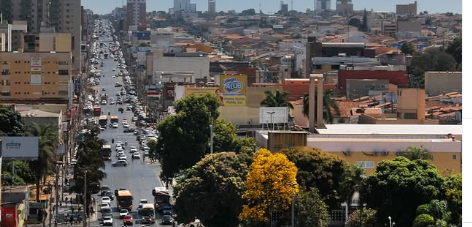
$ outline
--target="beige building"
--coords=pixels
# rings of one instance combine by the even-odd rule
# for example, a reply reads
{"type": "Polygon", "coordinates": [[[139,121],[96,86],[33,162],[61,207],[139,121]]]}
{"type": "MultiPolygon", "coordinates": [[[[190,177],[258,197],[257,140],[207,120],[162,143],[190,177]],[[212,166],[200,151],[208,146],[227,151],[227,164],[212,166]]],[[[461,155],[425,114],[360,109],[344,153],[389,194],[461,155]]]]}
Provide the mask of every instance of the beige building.
{"type": "Polygon", "coordinates": [[[0,79],[0,100],[5,101],[24,101],[33,100],[41,102],[41,100],[67,103],[70,97],[69,91],[72,91],[71,80],[72,76],[71,61],[72,58],[71,53],[0,53],[0,70],[1,74],[0,79]]]}
{"type": "Polygon", "coordinates": [[[394,21],[383,20],[381,23],[381,28],[382,32],[384,35],[388,35],[395,34],[397,31],[397,23],[394,21]]]}
{"type": "Polygon", "coordinates": [[[421,28],[422,30],[421,24],[422,24],[421,20],[417,19],[410,18],[408,19],[398,19],[397,22],[397,32],[408,32],[421,33],[421,28]]]}
{"type": "Polygon", "coordinates": [[[415,3],[405,4],[400,4],[396,5],[396,14],[401,15],[417,15],[417,1],[413,2],[415,3]]]}
{"type": "Polygon", "coordinates": [[[462,72],[448,72],[430,71],[425,73],[425,88],[427,96],[434,96],[450,92],[457,92],[462,93],[462,72]]]}
{"type": "Polygon", "coordinates": [[[425,109],[426,105],[425,100],[425,89],[409,88],[401,88],[403,89],[398,89],[397,94],[398,101],[397,106],[397,114],[398,118],[403,119],[413,119],[424,120],[426,111],[425,109]]]}

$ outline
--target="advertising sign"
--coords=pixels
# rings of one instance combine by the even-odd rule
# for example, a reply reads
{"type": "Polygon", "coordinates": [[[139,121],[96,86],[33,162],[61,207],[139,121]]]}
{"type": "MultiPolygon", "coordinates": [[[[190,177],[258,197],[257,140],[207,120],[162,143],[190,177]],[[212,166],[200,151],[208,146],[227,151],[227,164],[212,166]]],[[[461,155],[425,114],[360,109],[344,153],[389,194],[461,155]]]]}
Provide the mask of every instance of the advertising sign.
{"type": "Polygon", "coordinates": [[[243,75],[220,75],[220,90],[215,91],[219,99],[223,98],[222,99],[224,106],[246,106],[246,95],[247,81],[247,77],[243,75]]]}
{"type": "Polygon", "coordinates": [[[165,86],[166,95],[164,96],[166,96],[166,100],[174,100],[175,94],[175,84],[173,83],[166,83],[165,86]]]}
{"type": "Polygon", "coordinates": [[[0,137],[2,140],[1,148],[2,150],[2,154],[4,159],[27,160],[33,160],[38,158],[38,147],[39,149],[38,141],[38,137],[0,137]]]}
{"type": "Polygon", "coordinates": [[[220,87],[186,87],[185,90],[185,97],[186,97],[192,94],[205,94],[210,93],[208,94],[213,94],[217,95],[216,93],[219,88],[220,87]]]}

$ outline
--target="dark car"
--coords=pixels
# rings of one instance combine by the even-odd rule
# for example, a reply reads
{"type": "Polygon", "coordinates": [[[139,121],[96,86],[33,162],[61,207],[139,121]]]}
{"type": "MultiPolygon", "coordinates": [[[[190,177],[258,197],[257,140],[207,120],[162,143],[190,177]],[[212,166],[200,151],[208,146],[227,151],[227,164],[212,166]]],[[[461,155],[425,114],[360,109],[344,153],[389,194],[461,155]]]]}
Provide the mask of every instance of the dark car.
{"type": "Polygon", "coordinates": [[[111,165],[114,167],[121,166],[125,166],[126,168],[127,164],[127,161],[125,160],[119,160],[115,162],[111,165]]]}
{"type": "Polygon", "coordinates": [[[119,110],[117,111],[123,112],[125,110],[121,107],[117,109],[119,110]]]}
{"type": "Polygon", "coordinates": [[[107,196],[113,201],[115,196],[114,195],[111,191],[106,191],[108,192],[104,195],[107,196]]]}
{"type": "Polygon", "coordinates": [[[163,217],[162,215],[162,220],[161,224],[166,225],[171,225],[173,221],[172,217],[169,215],[164,215],[163,217]]]}
{"type": "Polygon", "coordinates": [[[172,206],[171,205],[167,203],[162,203],[164,204],[160,204],[157,208],[157,211],[163,213],[164,210],[172,210],[172,206]]]}
{"type": "Polygon", "coordinates": [[[108,216],[112,216],[113,214],[113,212],[111,208],[105,208],[101,210],[102,215],[103,217],[108,216]]]}

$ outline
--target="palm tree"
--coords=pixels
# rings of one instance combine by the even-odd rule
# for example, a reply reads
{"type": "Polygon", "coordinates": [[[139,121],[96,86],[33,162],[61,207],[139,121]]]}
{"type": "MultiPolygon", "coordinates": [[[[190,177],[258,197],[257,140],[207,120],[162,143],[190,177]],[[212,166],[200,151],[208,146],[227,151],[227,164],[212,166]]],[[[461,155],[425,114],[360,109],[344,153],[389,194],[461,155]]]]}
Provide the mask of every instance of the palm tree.
{"type": "Polygon", "coordinates": [[[52,124],[40,124],[34,123],[28,127],[27,133],[29,136],[33,136],[38,137],[38,159],[30,163],[31,168],[35,174],[36,182],[36,201],[39,202],[40,186],[40,182],[42,178],[46,177],[48,173],[53,169],[53,163],[55,159],[55,149],[57,144],[58,138],[57,134],[59,130],[52,124]]]}
{"type": "Polygon", "coordinates": [[[274,94],[272,91],[267,90],[267,91],[263,92],[266,94],[266,97],[261,103],[262,106],[271,107],[288,107],[291,109],[293,109],[293,105],[288,101],[287,100],[289,93],[285,91],[276,90],[274,94]]]}
{"type": "Polygon", "coordinates": [[[434,158],[431,152],[430,152],[423,146],[410,146],[406,148],[406,149],[401,155],[413,161],[414,160],[433,160],[434,158]]]}
{"type": "MultiPolygon", "coordinates": [[[[333,98],[334,93],[332,89],[329,89],[324,91],[323,98],[323,118],[324,122],[331,123],[333,123],[333,116],[331,110],[332,109],[335,111],[337,115],[340,115],[340,110],[337,104],[337,103],[333,98]]],[[[306,93],[303,98],[303,109],[302,111],[304,115],[308,118],[309,118],[309,93],[306,93]]],[[[315,87],[315,100],[317,100],[317,90],[315,87]]],[[[315,114],[317,111],[317,105],[315,105],[315,114]]]]}

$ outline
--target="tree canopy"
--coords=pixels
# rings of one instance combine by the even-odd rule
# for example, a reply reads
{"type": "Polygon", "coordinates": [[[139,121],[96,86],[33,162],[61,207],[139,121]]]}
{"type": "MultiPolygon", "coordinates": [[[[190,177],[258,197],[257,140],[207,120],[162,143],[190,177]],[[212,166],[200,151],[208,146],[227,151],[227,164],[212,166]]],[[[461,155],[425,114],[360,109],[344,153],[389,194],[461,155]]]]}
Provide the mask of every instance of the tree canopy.
{"type": "Polygon", "coordinates": [[[434,158],[431,152],[430,152],[423,146],[410,146],[403,152],[401,152],[401,156],[403,156],[413,161],[414,160],[433,160],[434,158]]]}
{"type": "Polygon", "coordinates": [[[410,66],[408,68],[408,73],[415,75],[410,78],[410,86],[424,88],[424,72],[429,71],[453,71],[455,68],[456,62],[454,58],[449,54],[445,52],[439,48],[429,48],[423,52],[416,52],[413,56],[410,66]]]}
{"type": "MultiPolygon", "coordinates": [[[[293,162],[289,161],[285,155],[281,153],[272,154],[268,149],[261,149],[254,153],[254,160],[250,167],[246,182],[246,189],[242,197],[246,202],[240,215],[242,221],[253,223],[267,223],[272,212],[277,211],[285,211],[290,207],[292,194],[292,187],[289,183],[296,183],[297,168],[293,162]]],[[[293,185],[294,194],[298,192],[298,185],[293,185]]]]}
{"type": "Polygon", "coordinates": [[[406,55],[411,55],[415,53],[416,51],[415,47],[413,46],[414,45],[408,42],[404,42],[406,43],[403,43],[401,49],[402,53],[404,53],[406,55]]]}
{"type": "Polygon", "coordinates": [[[327,205],[324,203],[323,199],[319,194],[317,188],[312,188],[309,190],[300,190],[295,200],[296,226],[301,227],[324,227],[328,226],[330,218],[327,205]]]}
{"type": "Polygon", "coordinates": [[[208,155],[194,166],[184,171],[182,175],[177,181],[174,191],[177,198],[174,206],[178,221],[182,223],[188,223],[197,218],[202,222],[204,226],[213,227],[236,227],[239,223],[238,217],[242,209],[243,201],[241,197],[243,193],[246,177],[249,167],[244,158],[233,152],[223,152],[210,155],[208,155]]]}
{"type": "Polygon", "coordinates": [[[349,217],[348,221],[347,219],[346,227],[375,227],[376,225],[376,210],[371,209],[367,208],[363,208],[353,212],[349,217]]]}
{"type": "Polygon", "coordinates": [[[0,135],[7,136],[23,136],[25,133],[25,127],[22,121],[21,120],[21,116],[18,111],[14,111],[12,108],[2,105],[0,107],[0,135]]]}
{"type": "Polygon", "coordinates": [[[451,212],[451,223],[458,224],[462,222],[462,174],[457,174],[450,176],[446,177],[443,186],[443,190],[445,198],[445,199],[448,203],[448,206],[451,212]]]}
{"type": "MultiPolygon", "coordinates": [[[[333,118],[332,109],[339,116],[340,114],[340,110],[337,102],[333,99],[334,93],[332,89],[328,89],[323,92],[323,121],[329,123],[333,123],[333,118]]],[[[303,107],[302,111],[304,116],[308,118],[309,116],[310,105],[309,100],[309,93],[306,93],[303,98],[303,107]]],[[[315,107],[314,109],[316,115],[317,111],[317,107],[318,108],[316,104],[317,96],[317,90],[315,87],[315,107]]],[[[315,120],[317,119],[312,119],[313,120],[317,121],[315,120]]]]}
{"type": "Polygon", "coordinates": [[[344,175],[349,167],[346,161],[339,157],[313,147],[296,147],[292,148],[282,149],[280,152],[287,156],[288,159],[296,165],[298,169],[297,176],[297,182],[304,188],[317,188],[321,196],[329,207],[333,208],[337,206],[339,202],[339,188],[341,183],[344,179],[344,175]]]}
{"type": "Polygon", "coordinates": [[[266,94],[266,98],[260,103],[262,106],[271,107],[288,107],[293,110],[293,105],[287,100],[289,95],[289,93],[285,91],[276,90],[274,94],[271,90],[268,90],[264,92],[266,94]]]}
{"type": "Polygon", "coordinates": [[[459,67],[462,63],[462,37],[457,37],[452,41],[446,50],[446,53],[450,54],[455,60],[456,61],[456,65],[455,70],[458,70],[459,67]]]}
{"type": "Polygon", "coordinates": [[[377,220],[386,220],[390,215],[394,221],[400,226],[411,226],[415,217],[415,212],[417,207],[441,196],[441,188],[443,179],[435,166],[424,160],[416,160],[412,161],[404,157],[398,157],[392,160],[386,160],[382,161],[378,164],[375,172],[367,178],[365,193],[366,200],[369,207],[377,210],[377,220]]]}

